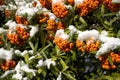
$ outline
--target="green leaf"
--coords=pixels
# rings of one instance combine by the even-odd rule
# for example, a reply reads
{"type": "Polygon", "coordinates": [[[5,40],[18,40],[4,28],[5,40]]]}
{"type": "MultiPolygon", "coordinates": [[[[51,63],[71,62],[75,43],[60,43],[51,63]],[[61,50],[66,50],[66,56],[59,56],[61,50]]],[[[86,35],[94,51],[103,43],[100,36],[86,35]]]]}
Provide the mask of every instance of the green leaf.
{"type": "Polygon", "coordinates": [[[107,27],[104,23],[102,23],[103,27],[107,29],[109,29],[108,25],[107,27]]]}
{"type": "Polygon", "coordinates": [[[38,55],[34,58],[39,59],[43,58],[42,57],[41,55],[38,55]]]}
{"type": "Polygon", "coordinates": [[[115,16],[117,14],[114,12],[110,13],[108,13],[103,15],[104,17],[107,16],[105,17],[115,16]]]}
{"type": "Polygon", "coordinates": [[[110,26],[110,23],[108,21],[104,21],[104,24],[108,26],[110,26]]]}
{"type": "Polygon", "coordinates": [[[108,60],[111,66],[112,64],[113,66],[113,62],[111,57],[109,56],[108,55],[108,60]]]}
{"type": "Polygon", "coordinates": [[[38,42],[39,44],[38,40],[35,45],[35,51],[37,51],[38,47],[38,42]]]}
{"type": "Polygon", "coordinates": [[[52,59],[53,61],[57,60],[57,57],[53,56],[52,59]]]}
{"type": "Polygon", "coordinates": [[[31,80],[33,76],[32,72],[30,72],[25,75],[29,78],[28,79],[30,78],[31,80]]]}
{"type": "Polygon", "coordinates": [[[38,72],[38,74],[42,73],[43,69],[39,68],[37,72],[38,72]]]}
{"type": "Polygon", "coordinates": [[[117,38],[120,38],[120,29],[117,34],[117,38]]]}
{"type": "Polygon", "coordinates": [[[42,49],[41,52],[44,51],[51,46],[51,43],[50,43],[42,49]]]}
{"type": "Polygon", "coordinates": [[[56,77],[58,75],[59,69],[56,67],[51,67],[51,71],[56,77]]]}
{"type": "Polygon", "coordinates": [[[103,4],[101,7],[101,14],[103,15],[105,12],[105,8],[103,4]]]}
{"type": "Polygon", "coordinates": [[[45,46],[46,42],[45,34],[44,33],[46,32],[41,31],[40,33],[42,46],[43,48],[45,46]]]}
{"type": "Polygon", "coordinates": [[[25,62],[28,63],[29,63],[29,54],[28,53],[24,55],[25,62]]]}
{"type": "Polygon", "coordinates": [[[35,49],[33,43],[30,41],[28,42],[29,44],[33,51],[35,49]]]}
{"type": "Polygon", "coordinates": [[[68,69],[68,67],[65,62],[61,59],[60,58],[60,62],[62,66],[62,71],[66,71],[64,70],[68,69]]]}
{"type": "Polygon", "coordinates": [[[56,45],[55,47],[55,52],[58,56],[60,54],[60,50],[56,45]]]}
{"type": "Polygon", "coordinates": [[[68,80],[77,80],[69,73],[67,73],[63,72],[63,73],[66,77],[68,80]]]}
{"type": "Polygon", "coordinates": [[[43,76],[46,77],[47,73],[46,71],[42,71],[43,76]]]}
{"type": "Polygon", "coordinates": [[[76,60],[76,52],[73,52],[72,50],[70,51],[72,54],[72,60],[76,60]]]}
{"type": "Polygon", "coordinates": [[[87,26],[87,22],[81,17],[80,16],[79,20],[81,23],[87,26]]]}

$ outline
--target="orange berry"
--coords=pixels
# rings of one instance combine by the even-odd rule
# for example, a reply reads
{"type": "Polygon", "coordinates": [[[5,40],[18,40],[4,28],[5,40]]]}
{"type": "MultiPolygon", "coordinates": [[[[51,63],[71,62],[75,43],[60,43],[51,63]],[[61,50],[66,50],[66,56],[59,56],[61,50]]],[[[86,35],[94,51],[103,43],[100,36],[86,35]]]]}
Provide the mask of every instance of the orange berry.
{"type": "Polygon", "coordinates": [[[32,4],[34,8],[35,6],[36,8],[37,3],[35,0],[32,4]]]}
{"type": "Polygon", "coordinates": [[[84,2],[77,5],[77,12],[78,12],[80,16],[86,16],[89,12],[98,7],[99,3],[99,0],[85,0],[84,2]]]}
{"type": "Polygon", "coordinates": [[[74,44],[67,41],[68,40],[64,40],[61,38],[56,38],[55,37],[54,42],[58,47],[59,48],[63,51],[66,52],[70,51],[72,49],[73,45],[74,44]]]}
{"type": "Polygon", "coordinates": [[[64,4],[63,2],[59,2],[52,5],[52,12],[59,18],[63,18],[67,16],[68,14],[68,10],[64,4]]]}
{"type": "Polygon", "coordinates": [[[15,19],[18,24],[22,24],[27,25],[28,23],[27,19],[22,17],[23,16],[15,16],[15,19]]]}
{"type": "Polygon", "coordinates": [[[113,69],[116,69],[117,68],[116,65],[111,65],[112,70],[113,69]]]}
{"type": "Polygon", "coordinates": [[[120,7],[120,5],[118,4],[113,4],[112,3],[111,4],[112,0],[103,0],[103,4],[112,12],[115,12],[119,11],[120,7]]]}
{"type": "Polygon", "coordinates": [[[2,36],[0,36],[0,46],[3,42],[2,41],[2,36]]]}
{"type": "Polygon", "coordinates": [[[46,28],[46,30],[50,30],[55,31],[57,26],[56,25],[55,21],[53,20],[47,20],[47,24],[48,24],[46,28]]]}
{"type": "Polygon", "coordinates": [[[41,2],[42,7],[44,7],[48,9],[51,9],[52,4],[52,0],[39,0],[40,4],[41,2]]]}
{"type": "Polygon", "coordinates": [[[39,23],[42,23],[47,22],[48,18],[49,20],[49,15],[48,14],[44,15],[46,14],[40,14],[39,19],[39,23]]]}
{"type": "Polygon", "coordinates": [[[67,3],[71,4],[69,5],[74,5],[74,0],[67,0],[67,3]]]}
{"type": "Polygon", "coordinates": [[[108,70],[110,69],[110,66],[108,65],[104,65],[103,63],[102,68],[108,70]]]}
{"type": "Polygon", "coordinates": [[[64,29],[66,27],[64,25],[60,20],[57,24],[57,29],[59,30],[60,29],[64,29]]]}
{"type": "Polygon", "coordinates": [[[120,57],[116,59],[116,63],[120,63],[120,57]]]}
{"type": "Polygon", "coordinates": [[[7,69],[8,71],[9,67],[3,66],[1,66],[2,70],[6,71],[7,69]]]}

